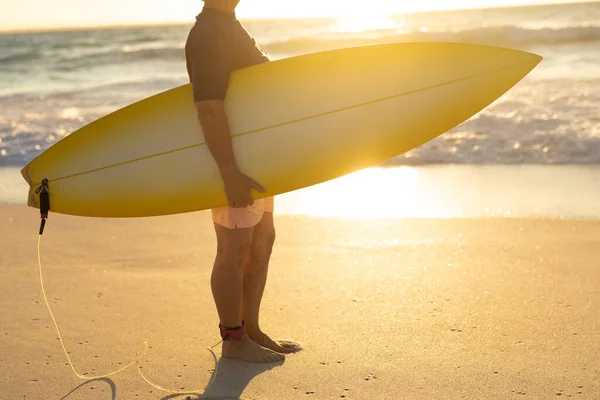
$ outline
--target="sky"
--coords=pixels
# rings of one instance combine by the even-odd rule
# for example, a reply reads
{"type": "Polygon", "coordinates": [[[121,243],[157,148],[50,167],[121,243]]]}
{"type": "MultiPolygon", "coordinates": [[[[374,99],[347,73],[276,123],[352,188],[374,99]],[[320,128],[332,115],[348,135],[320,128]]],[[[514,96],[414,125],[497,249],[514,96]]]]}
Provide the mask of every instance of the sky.
{"type": "MultiPolygon", "coordinates": [[[[177,22],[192,21],[201,8],[203,3],[199,0],[10,0],[0,0],[0,30],[11,30],[87,26],[177,22]]],[[[377,13],[385,15],[391,13],[459,8],[473,8],[548,3],[571,3],[583,1],[553,0],[422,0],[415,2],[396,0],[241,0],[238,10],[238,18],[280,18],[303,17],[344,16],[361,16],[367,8],[370,14],[377,13]]]]}

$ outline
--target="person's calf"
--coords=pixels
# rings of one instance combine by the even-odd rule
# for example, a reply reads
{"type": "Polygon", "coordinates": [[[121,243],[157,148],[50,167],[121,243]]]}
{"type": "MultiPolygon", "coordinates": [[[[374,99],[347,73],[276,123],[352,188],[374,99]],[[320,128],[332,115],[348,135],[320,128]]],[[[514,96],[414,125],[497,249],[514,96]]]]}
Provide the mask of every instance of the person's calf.
{"type": "Polygon", "coordinates": [[[230,257],[218,255],[215,260],[211,278],[211,287],[221,324],[232,327],[240,325],[242,318],[242,304],[243,282],[244,267],[243,258],[239,257],[230,257]]]}

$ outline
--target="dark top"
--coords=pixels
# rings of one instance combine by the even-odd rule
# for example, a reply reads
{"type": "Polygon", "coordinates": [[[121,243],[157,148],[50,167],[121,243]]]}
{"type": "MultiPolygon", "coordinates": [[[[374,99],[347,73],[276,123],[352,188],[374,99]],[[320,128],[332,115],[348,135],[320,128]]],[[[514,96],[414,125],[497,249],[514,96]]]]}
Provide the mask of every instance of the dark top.
{"type": "Polygon", "coordinates": [[[227,90],[229,78],[231,71],[270,61],[268,57],[237,19],[234,13],[227,13],[205,7],[196,18],[196,22],[189,34],[185,49],[188,75],[193,88],[195,102],[206,100],[224,100],[227,90]]]}

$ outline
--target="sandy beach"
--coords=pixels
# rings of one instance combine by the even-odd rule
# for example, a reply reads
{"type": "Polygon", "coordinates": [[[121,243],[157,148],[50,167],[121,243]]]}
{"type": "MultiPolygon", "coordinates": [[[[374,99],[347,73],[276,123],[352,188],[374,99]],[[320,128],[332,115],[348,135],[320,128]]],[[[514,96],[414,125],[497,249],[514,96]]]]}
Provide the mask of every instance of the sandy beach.
{"type": "MultiPolygon", "coordinates": [[[[108,379],[85,382],[72,374],[41,296],[36,255],[38,212],[19,205],[0,206],[0,306],[2,311],[0,354],[0,399],[239,399],[503,399],[600,398],[600,368],[598,360],[600,337],[600,222],[596,220],[540,219],[346,219],[277,216],[278,235],[262,312],[262,328],[274,337],[295,338],[306,348],[278,364],[261,366],[220,359],[217,380],[204,395],[173,396],[150,387],[133,368],[108,379]]],[[[101,220],[51,214],[41,246],[47,292],[76,369],[90,375],[104,374],[132,361],[140,344],[147,339],[150,348],[142,360],[143,370],[152,381],[172,389],[201,389],[210,379],[213,360],[206,348],[218,342],[217,319],[209,289],[209,279],[215,244],[208,212],[136,220],[101,220]]]]}
{"type": "MultiPolygon", "coordinates": [[[[262,329],[274,338],[292,338],[305,347],[279,364],[255,365],[220,358],[220,346],[216,346],[217,370],[208,348],[219,342],[218,320],[209,284],[216,245],[209,212],[129,220],[105,220],[50,214],[41,249],[46,292],[76,370],[88,376],[106,375],[129,364],[145,340],[149,346],[141,361],[142,372],[155,384],[196,394],[176,395],[156,389],[143,380],[134,366],[108,378],[85,381],[72,372],[41,294],[37,255],[39,212],[24,205],[29,188],[19,171],[37,156],[82,127],[128,105],[190,82],[184,46],[203,2],[120,2],[33,1],[6,2],[0,14],[0,400],[168,400],[389,400],[439,400],[600,399],[600,67],[600,1],[558,3],[554,0],[373,1],[368,3],[343,1],[316,2],[242,1],[237,16],[273,61],[329,50],[386,43],[454,42],[498,46],[540,54],[545,60],[512,89],[481,112],[437,138],[381,164],[329,182],[280,195],[276,201],[277,238],[262,309],[262,329]],[[205,393],[201,390],[215,375],[216,380],[205,393]]],[[[334,93],[314,89],[315,103],[334,93]]]]}

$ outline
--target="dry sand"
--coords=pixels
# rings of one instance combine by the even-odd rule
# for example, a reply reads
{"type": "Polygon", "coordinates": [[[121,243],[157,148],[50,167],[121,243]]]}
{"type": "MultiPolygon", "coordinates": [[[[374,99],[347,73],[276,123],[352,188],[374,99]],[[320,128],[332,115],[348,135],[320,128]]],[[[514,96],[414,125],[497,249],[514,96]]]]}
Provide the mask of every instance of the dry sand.
{"type": "MultiPolygon", "coordinates": [[[[306,349],[275,365],[261,366],[220,359],[218,379],[205,396],[191,395],[191,399],[494,399],[600,399],[600,221],[573,220],[479,219],[447,220],[349,220],[276,216],[278,233],[262,315],[263,329],[275,337],[289,337],[301,341],[306,349]]],[[[174,389],[204,387],[214,363],[206,348],[218,341],[217,321],[208,281],[215,248],[209,214],[201,213],[138,220],[101,220],[51,215],[41,246],[47,291],[76,368],[91,374],[107,373],[132,360],[140,343],[147,339],[151,347],[142,362],[145,373],[156,382],[174,389]]],[[[133,368],[108,379],[86,382],[75,377],[68,366],[41,296],[36,259],[38,213],[22,206],[0,206],[0,399],[177,399],[147,385],[133,368]]]]}

